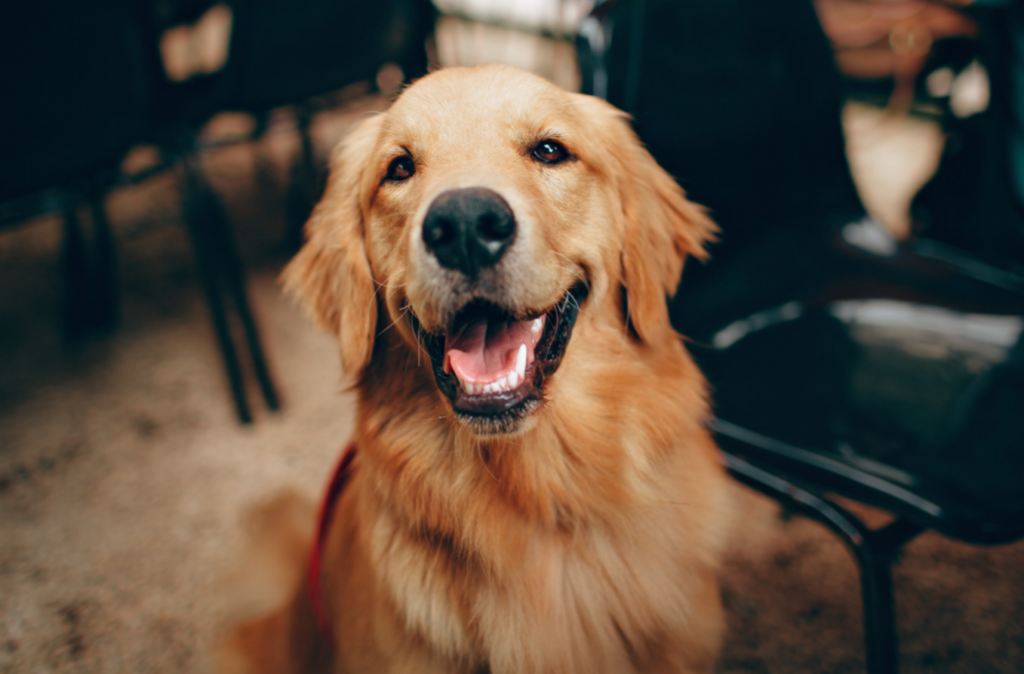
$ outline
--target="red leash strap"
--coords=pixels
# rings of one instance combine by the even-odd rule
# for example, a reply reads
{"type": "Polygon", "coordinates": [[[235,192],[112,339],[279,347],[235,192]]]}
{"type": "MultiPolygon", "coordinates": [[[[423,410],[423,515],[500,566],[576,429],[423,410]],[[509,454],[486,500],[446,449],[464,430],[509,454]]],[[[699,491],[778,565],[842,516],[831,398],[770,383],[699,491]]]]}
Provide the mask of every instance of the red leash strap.
{"type": "Polygon", "coordinates": [[[321,563],[323,548],[335,505],[339,498],[351,475],[351,464],[356,452],[355,443],[348,445],[342,453],[327,490],[320,505],[315,539],[308,559],[307,572],[307,583],[308,597],[319,629],[333,650],[334,643],[330,620],[325,609],[320,585],[321,573],[321,563]]]}

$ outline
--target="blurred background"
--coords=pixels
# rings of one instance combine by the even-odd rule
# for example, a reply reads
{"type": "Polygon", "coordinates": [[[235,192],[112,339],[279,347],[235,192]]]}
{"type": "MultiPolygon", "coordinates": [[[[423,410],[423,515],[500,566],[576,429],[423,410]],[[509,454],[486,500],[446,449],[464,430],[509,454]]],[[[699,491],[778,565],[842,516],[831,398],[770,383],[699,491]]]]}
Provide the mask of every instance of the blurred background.
{"type": "MultiPolygon", "coordinates": [[[[517,0],[379,0],[373,3],[314,0],[109,0],[97,3],[41,0],[0,8],[0,86],[5,98],[0,154],[0,672],[201,672],[221,628],[257,605],[229,601],[256,504],[288,488],[315,498],[351,429],[353,412],[332,336],[318,333],[281,292],[275,277],[301,242],[301,227],[320,195],[331,149],[362,116],[386,109],[403,84],[437,67],[502,62],[533,71],[565,88],[600,95],[627,111],[654,155],[723,227],[710,264],[689,264],[671,314],[713,383],[722,446],[772,478],[759,482],[734,465],[743,517],[722,580],[730,626],[720,672],[883,672],[1024,672],[1024,515],[1024,268],[1022,103],[1024,48],[1020,7],[920,0],[517,0]],[[768,486],[776,476],[827,500],[869,528],[910,522],[900,536],[887,535],[881,584],[894,558],[895,612],[899,651],[865,633],[861,577],[843,543],[768,486]]],[[[884,589],[870,600],[893,606],[884,589]]]]}

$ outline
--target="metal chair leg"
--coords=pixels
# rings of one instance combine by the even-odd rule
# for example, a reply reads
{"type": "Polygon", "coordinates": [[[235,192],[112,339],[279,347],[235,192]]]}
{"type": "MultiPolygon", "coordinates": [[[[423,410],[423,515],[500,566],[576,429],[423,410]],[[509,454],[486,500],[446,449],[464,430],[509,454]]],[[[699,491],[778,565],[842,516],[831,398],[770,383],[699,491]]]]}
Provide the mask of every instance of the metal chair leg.
{"type": "Polygon", "coordinates": [[[901,520],[897,520],[877,530],[871,530],[849,513],[844,514],[863,532],[858,543],[848,540],[847,544],[858,563],[862,590],[867,670],[870,674],[897,674],[899,667],[898,639],[892,581],[892,564],[896,555],[903,545],[925,530],[921,526],[901,520]]]}
{"type": "Polygon", "coordinates": [[[311,114],[306,106],[298,105],[294,107],[301,144],[299,156],[295,158],[291,173],[288,197],[288,220],[287,245],[290,251],[296,251],[301,247],[303,227],[320,195],[320,185],[311,134],[311,114]]]}
{"type": "Polygon", "coordinates": [[[741,482],[806,516],[823,524],[841,538],[853,555],[858,567],[861,582],[867,674],[898,674],[899,658],[891,570],[892,562],[900,548],[923,531],[924,527],[901,520],[897,520],[877,530],[871,530],[859,519],[838,505],[819,497],[792,484],[731,454],[723,453],[723,458],[732,475],[741,482]]]}
{"type": "Polygon", "coordinates": [[[210,233],[211,239],[215,240],[218,258],[223,264],[222,270],[227,286],[227,290],[233,301],[241,323],[253,368],[264,399],[269,409],[275,411],[279,409],[279,400],[270,375],[248,299],[244,267],[237,250],[228,219],[219,201],[211,190],[209,194],[211,208],[216,209],[216,215],[210,221],[211,228],[210,233]]]}
{"type": "Polygon", "coordinates": [[[64,280],[64,333],[66,338],[73,341],[82,336],[88,328],[90,308],[90,275],[83,232],[77,209],[78,201],[70,198],[64,208],[62,264],[64,280]]]}
{"type": "Polygon", "coordinates": [[[266,143],[262,142],[269,128],[269,113],[264,112],[255,115],[255,126],[252,132],[251,147],[253,151],[254,175],[257,184],[262,193],[271,194],[278,194],[280,187],[273,161],[269,155],[269,151],[266,143]]]}
{"type": "Polygon", "coordinates": [[[104,200],[105,192],[99,183],[92,185],[92,192],[90,196],[95,248],[95,262],[93,278],[94,284],[92,302],[93,327],[102,331],[110,329],[118,321],[119,307],[119,287],[117,277],[115,242],[109,222],[106,216],[104,200]]]}
{"type": "Polygon", "coordinates": [[[186,226],[192,243],[198,273],[221,352],[239,419],[244,424],[251,423],[251,416],[245,394],[241,371],[219,287],[215,243],[211,235],[212,221],[216,219],[216,215],[211,216],[209,198],[195,158],[191,153],[186,151],[181,154],[177,167],[184,206],[186,226]]]}

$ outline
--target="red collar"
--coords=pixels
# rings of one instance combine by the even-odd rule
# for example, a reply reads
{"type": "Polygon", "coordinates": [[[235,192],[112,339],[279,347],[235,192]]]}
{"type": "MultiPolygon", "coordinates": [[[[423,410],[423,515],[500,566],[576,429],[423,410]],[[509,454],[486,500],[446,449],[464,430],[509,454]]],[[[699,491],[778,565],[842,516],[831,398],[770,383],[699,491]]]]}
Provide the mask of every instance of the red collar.
{"type": "Polygon", "coordinates": [[[355,443],[350,443],[342,453],[320,506],[315,538],[309,555],[307,569],[307,583],[308,597],[318,626],[322,634],[333,649],[334,643],[331,622],[326,611],[320,586],[322,553],[328,529],[331,522],[334,507],[338,500],[352,473],[351,464],[356,452],[355,443]]]}

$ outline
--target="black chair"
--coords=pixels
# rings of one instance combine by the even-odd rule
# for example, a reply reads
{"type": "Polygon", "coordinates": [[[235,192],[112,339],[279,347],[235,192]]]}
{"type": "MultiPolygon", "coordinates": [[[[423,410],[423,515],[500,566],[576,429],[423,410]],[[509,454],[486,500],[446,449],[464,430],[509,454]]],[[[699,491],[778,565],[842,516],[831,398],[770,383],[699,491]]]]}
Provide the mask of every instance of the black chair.
{"type": "MultiPolygon", "coordinates": [[[[426,41],[433,31],[435,12],[428,0],[386,0],[376,3],[335,2],[327,0],[301,0],[284,4],[270,0],[232,0],[228,3],[233,15],[229,53],[222,70],[178,84],[166,82],[161,94],[168,121],[198,129],[214,114],[227,110],[249,113],[257,120],[251,139],[258,140],[266,130],[269,111],[289,105],[294,111],[301,142],[300,151],[293,164],[287,238],[289,249],[299,248],[302,228],[322,189],[322,172],[317,165],[309,127],[319,102],[316,98],[358,81],[374,82],[380,66],[391,61],[400,66],[407,80],[427,73],[426,41]]],[[[194,20],[201,11],[213,3],[207,0],[181,2],[181,12],[162,19],[161,29],[176,21],[194,20]]]]}
{"type": "Polygon", "coordinates": [[[861,573],[868,671],[878,674],[899,669],[890,565],[900,547],[926,529],[979,545],[1007,543],[1024,535],[1024,283],[1012,274],[986,265],[959,250],[930,240],[898,243],[864,213],[846,163],[840,119],[839,80],[810,2],[677,3],[667,0],[600,2],[579,33],[584,90],[601,93],[634,115],[640,137],[697,201],[708,205],[724,231],[708,265],[690,264],[670,310],[676,327],[695,341],[692,350],[713,386],[717,419],[713,424],[729,471],[740,481],[825,524],[850,547],[861,573]],[[840,505],[834,494],[885,510],[895,517],[891,524],[874,531],[840,505]]]}
{"type": "MultiPolygon", "coordinates": [[[[1012,542],[1024,536],[1024,352],[1024,288],[993,269],[975,266],[958,270],[950,264],[948,293],[937,283],[886,282],[880,273],[871,283],[850,283],[852,260],[832,256],[836,273],[822,275],[815,295],[797,296],[778,306],[751,313],[721,328],[693,352],[714,387],[717,417],[714,428],[731,472],[741,481],[826,524],[850,546],[860,567],[869,672],[897,672],[898,658],[890,566],[901,547],[927,528],[965,542],[986,545],[1012,542]],[[835,502],[833,493],[894,514],[894,523],[873,531],[835,502]],[[974,303],[949,300],[967,286],[974,286],[974,303]],[[981,269],[992,275],[985,282],[972,276],[981,269]]],[[[865,260],[865,271],[871,276],[872,260],[865,260]]]]}
{"type": "MultiPolygon", "coordinates": [[[[136,176],[122,176],[119,165],[131,145],[168,136],[158,114],[162,79],[156,75],[157,54],[147,18],[137,2],[74,3],[63,0],[46,0],[36,3],[14,3],[4,10],[0,28],[0,47],[5,65],[1,82],[8,99],[6,129],[0,150],[4,158],[0,183],[0,220],[9,225],[41,213],[55,210],[64,212],[65,334],[73,339],[114,326],[118,312],[115,243],[102,202],[111,187],[150,176],[153,170],[136,176]],[[92,237],[87,237],[78,214],[82,202],[91,203],[92,237]]],[[[212,269],[227,269],[253,357],[272,408],[277,405],[244,293],[240,262],[217,219],[199,215],[211,203],[190,155],[181,152],[186,215],[202,280],[209,291],[212,269]]],[[[251,420],[241,392],[237,361],[229,339],[227,323],[219,295],[206,292],[243,422],[251,420]]]]}
{"type": "Polygon", "coordinates": [[[8,131],[0,140],[0,224],[17,223],[40,212],[56,210],[65,212],[64,268],[67,279],[66,325],[69,336],[112,327],[118,310],[114,242],[102,203],[111,185],[137,181],[172,167],[177,172],[185,221],[238,415],[243,424],[251,418],[238,354],[247,350],[263,397],[271,410],[279,405],[246,292],[245,272],[222,204],[201,170],[198,131],[209,118],[223,110],[246,110],[265,122],[269,109],[288,104],[298,105],[303,153],[299,168],[299,212],[293,215],[289,238],[297,242],[303,222],[317,196],[317,178],[309,132],[309,98],[373,76],[384,61],[395,60],[412,76],[426,71],[425,35],[432,29],[433,11],[425,0],[392,0],[384,6],[311,0],[284,4],[260,0],[234,2],[235,21],[229,59],[224,71],[177,86],[166,77],[157,48],[161,22],[200,15],[211,3],[207,0],[161,3],[108,2],[97,5],[47,0],[37,3],[16,3],[5,9],[0,24],[0,54],[7,65],[0,76],[8,105],[5,118],[8,131]],[[138,142],[153,142],[163,150],[164,162],[133,176],[121,176],[117,167],[127,150],[138,142]],[[82,202],[91,202],[93,235],[89,241],[78,215],[82,202]],[[242,333],[244,342],[237,346],[232,335],[242,333]]]}
{"type": "Polygon", "coordinates": [[[125,152],[145,134],[153,99],[153,87],[145,65],[146,43],[130,2],[108,2],[96,4],[43,0],[33,3],[10,3],[0,14],[0,88],[5,93],[4,130],[0,144],[0,225],[13,225],[42,212],[55,211],[64,213],[65,335],[74,339],[88,332],[108,330],[116,321],[117,305],[114,240],[104,210],[104,198],[125,152]],[[78,213],[85,202],[91,205],[92,237],[87,236],[78,213]]]}
{"type": "Polygon", "coordinates": [[[380,66],[391,61],[401,68],[406,81],[426,74],[428,66],[426,41],[433,32],[435,13],[430,0],[384,0],[375,3],[304,0],[282,3],[271,0],[232,0],[229,4],[234,12],[232,44],[222,78],[223,108],[253,113],[261,123],[257,127],[264,128],[267,111],[283,105],[294,105],[302,149],[294,165],[289,196],[289,226],[286,243],[291,251],[301,246],[302,228],[323,189],[324,172],[317,164],[309,129],[317,102],[309,100],[360,80],[374,83],[380,66]]]}
{"type": "Polygon", "coordinates": [[[207,150],[198,140],[200,130],[211,117],[226,110],[250,113],[257,119],[253,135],[236,140],[259,140],[267,127],[267,116],[274,107],[293,106],[302,143],[292,171],[287,239],[289,248],[298,248],[302,227],[323,187],[310,135],[311,114],[315,107],[310,99],[362,80],[372,80],[383,62],[398,61],[410,75],[426,72],[425,40],[433,21],[429,4],[412,0],[390,0],[385,6],[315,0],[285,3],[262,0],[236,0],[230,3],[233,19],[227,62],[221,71],[174,84],[166,76],[154,50],[161,30],[178,21],[197,18],[211,2],[186,2],[150,22],[151,64],[158,83],[154,137],[177,170],[189,230],[202,284],[224,360],[239,417],[245,423],[251,418],[232,323],[239,323],[256,378],[268,408],[277,410],[279,402],[260,346],[259,336],[246,294],[245,273],[223,204],[201,170],[200,155],[207,150]],[[228,314],[227,308],[234,307],[235,319],[228,314]]]}

